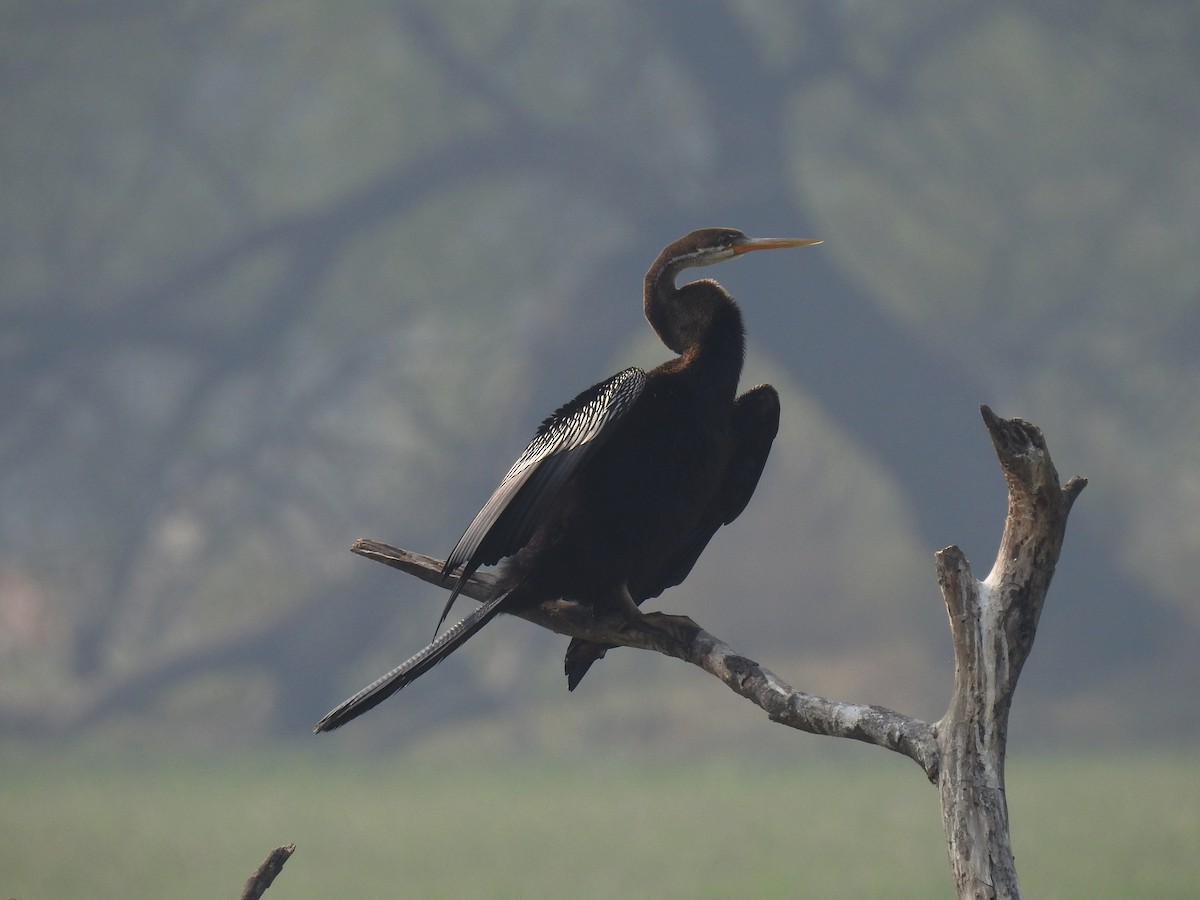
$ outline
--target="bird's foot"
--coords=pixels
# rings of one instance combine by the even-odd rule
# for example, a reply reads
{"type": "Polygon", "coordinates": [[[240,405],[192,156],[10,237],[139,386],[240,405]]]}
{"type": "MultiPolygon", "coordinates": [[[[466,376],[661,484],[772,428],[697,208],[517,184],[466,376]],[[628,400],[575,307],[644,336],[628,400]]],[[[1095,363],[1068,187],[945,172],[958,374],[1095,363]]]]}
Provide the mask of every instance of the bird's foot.
{"type": "Polygon", "coordinates": [[[647,629],[662,632],[678,642],[686,644],[690,643],[701,629],[693,620],[686,616],[670,615],[660,612],[642,613],[626,587],[622,586],[616,593],[615,597],[617,610],[623,613],[625,620],[620,626],[620,630],[625,631],[633,629],[647,629]]]}
{"type": "Polygon", "coordinates": [[[637,604],[632,598],[626,586],[622,585],[615,593],[615,605],[617,610],[623,613],[628,623],[633,623],[640,622],[643,617],[641,612],[637,604]]]}
{"type": "Polygon", "coordinates": [[[652,612],[641,615],[642,623],[646,626],[664,633],[680,643],[689,645],[701,629],[690,617],[681,615],[671,615],[659,612],[652,612]]]}

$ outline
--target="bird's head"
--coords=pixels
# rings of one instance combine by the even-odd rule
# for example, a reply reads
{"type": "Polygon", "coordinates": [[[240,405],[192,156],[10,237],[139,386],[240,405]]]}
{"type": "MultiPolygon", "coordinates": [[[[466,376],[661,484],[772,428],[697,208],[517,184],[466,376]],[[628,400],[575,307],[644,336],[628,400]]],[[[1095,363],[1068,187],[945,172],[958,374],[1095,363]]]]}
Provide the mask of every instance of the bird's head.
{"type": "Polygon", "coordinates": [[[738,229],[715,227],[693,231],[669,245],[661,252],[647,273],[644,290],[644,309],[647,320],[669,348],[680,354],[699,343],[722,309],[731,308],[736,311],[736,306],[728,295],[714,280],[702,280],[679,287],[675,286],[676,277],[682,269],[714,264],[752,251],[807,246],[821,243],[820,240],[801,238],[750,238],[738,229]]]}
{"type": "Polygon", "coordinates": [[[720,227],[712,227],[694,231],[668,246],[660,256],[664,268],[676,272],[684,268],[711,265],[756,250],[777,249],[807,246],[819,244],[821,240],[798,238],[752,238],[737,229],[720,227]]]}

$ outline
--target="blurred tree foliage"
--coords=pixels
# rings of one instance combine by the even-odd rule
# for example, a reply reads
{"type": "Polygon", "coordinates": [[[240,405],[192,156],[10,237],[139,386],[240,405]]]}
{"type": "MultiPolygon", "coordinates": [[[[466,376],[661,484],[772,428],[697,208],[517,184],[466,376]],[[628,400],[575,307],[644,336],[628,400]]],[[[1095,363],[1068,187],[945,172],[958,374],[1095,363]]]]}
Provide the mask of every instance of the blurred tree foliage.
{"type": "MultiPolygon", "coordinates": [[[[784,435],[748,516],[717,540],[689,583],[663,598],[808,686],[938,714],[949,655],[926,554],[955,540],[985,569],[1001,521],[1003,491],[973,407],[983,401],[1042,424],[1059,461],[1093,480],[1070,537],[1036,659],[1046,710],[1074,727],[1134,727],[1160,706],[1123,704],[1153,684],[1165,709],[1195,682],[1200,547],[1200,254],[1200,12],[1186,2],[778,3],[345,2],[62,2],[12,2],[0,15],[0,367],[0,723],[30,731],[95,727],[117,713],[294,730],[426,638],[438,600],[349,557],[344,548],[360,534],[435,553],[446,550],[538,420],[556,404],[623,363],[655,364],[666,352],[645,340],[638,302],[642,272],[664,242],[705,223],[827,238],[824,248],[720,271],[748,312],[752,377],[770,375],[787,397],[784,435]]],[[[559,641],[512,626],[431,681],[393,728],[513,705],[558,693],[559,641]]],[[[625,656],[595,681],[677,691],[662,662],[625,656]]]]}

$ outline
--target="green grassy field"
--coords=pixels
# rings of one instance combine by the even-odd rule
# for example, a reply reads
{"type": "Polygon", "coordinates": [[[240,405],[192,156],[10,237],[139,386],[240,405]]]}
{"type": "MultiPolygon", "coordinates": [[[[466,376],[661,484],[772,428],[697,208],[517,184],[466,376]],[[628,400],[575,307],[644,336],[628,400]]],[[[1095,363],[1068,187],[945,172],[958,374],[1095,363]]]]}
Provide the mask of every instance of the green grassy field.
{"type": "MultiPolygon", "coordinates": [[[[34,753],[26,749],[4,751],[0,803],[0,898],[236,898],[248,873],[276,845],[294,842],[298,850],[266,897],[606,897],[853,897],[951,897],[935,793],[912,764],[874,752],[756,767],[735,764],[565,760],[487,765],[354,756],[332,750],[309,754],[261,752],[217,759],[34,753]]],[[[1041,898],[1176,898],[1200,896],[1200,758],[1132,754],[1118,757],[1058,756],[1009,764],[1009,798],[1018,869],[1026,895],[1041,898]]]]}

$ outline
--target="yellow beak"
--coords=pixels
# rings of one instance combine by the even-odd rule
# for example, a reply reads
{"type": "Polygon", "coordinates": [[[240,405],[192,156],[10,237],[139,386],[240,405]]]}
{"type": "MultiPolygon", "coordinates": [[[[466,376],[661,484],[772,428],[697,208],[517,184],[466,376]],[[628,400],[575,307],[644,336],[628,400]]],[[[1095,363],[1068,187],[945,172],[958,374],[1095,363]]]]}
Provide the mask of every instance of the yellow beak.
{"type": "Polygon", "coordinates": [[[817,239],[793,238],[748,238],[734,245],[732,254],[739,255],[751,251],[800,247],[820,244],[824,241],[817,239]]]}

